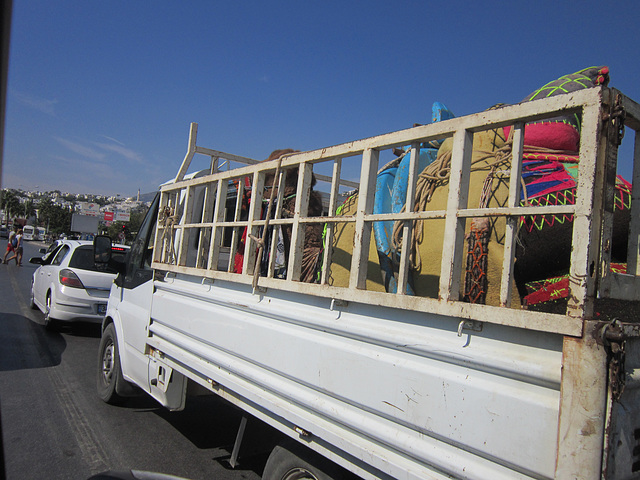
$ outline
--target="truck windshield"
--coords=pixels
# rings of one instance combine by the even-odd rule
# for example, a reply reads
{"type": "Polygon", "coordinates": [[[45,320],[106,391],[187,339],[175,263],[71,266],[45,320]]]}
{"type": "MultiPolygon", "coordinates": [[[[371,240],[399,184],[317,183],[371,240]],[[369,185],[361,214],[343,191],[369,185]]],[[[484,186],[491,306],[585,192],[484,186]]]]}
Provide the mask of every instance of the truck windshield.
{"type": "Polygon", "coordinates": [[[154,236],[155,230],[154,231],[157,215],[160,196],[161,195],[157,194],[145,217],[132,247],[129,263],[133,268],[139,268],[150,269],[151,266],[154,236]]]}

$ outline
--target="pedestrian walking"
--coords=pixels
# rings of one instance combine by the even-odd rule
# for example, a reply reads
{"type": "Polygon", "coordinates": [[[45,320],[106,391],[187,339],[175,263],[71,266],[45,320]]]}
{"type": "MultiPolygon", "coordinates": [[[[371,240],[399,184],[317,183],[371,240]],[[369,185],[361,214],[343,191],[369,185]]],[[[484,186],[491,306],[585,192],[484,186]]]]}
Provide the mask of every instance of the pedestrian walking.
{"type": "MultiPolygon", "coordinates": [[[[8,263],[7,258],[10,254],[13,255],[15,254],[14,240],[16,236],[16,232],[18,229],[18,227],[15,227],[9,234],[7,246],[6,251],[3,258],[3,263],[8,263]]],[[[17,260],[16,258],[16,262],[17,264],[17,260]]]]}
{"type": "Polygon", "coordinates": [[[22,266],[23,248],[23,230],[19,229],[16,234],[14,240],[12,244],[14,247],[14,254],[4,262],[8,263],[15,258],[17,266],[22,266]]]}

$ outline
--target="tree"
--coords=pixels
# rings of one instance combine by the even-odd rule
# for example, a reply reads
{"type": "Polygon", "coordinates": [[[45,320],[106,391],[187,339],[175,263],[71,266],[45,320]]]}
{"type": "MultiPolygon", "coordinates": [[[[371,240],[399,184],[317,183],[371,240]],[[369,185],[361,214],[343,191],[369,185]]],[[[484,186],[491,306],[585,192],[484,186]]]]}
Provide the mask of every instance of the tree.
{"type": "Polygon", "coordinates": [[[36,215],[36,210],[32,200],[26,200],[22,205],[24,216],[24,218],[28,219],[36,215]]]}
{"type": "Polygon", "coordinates": [[[128,226],[132,233],[137,233],[145,217],[148,210],[148,206],[141,205],[131,210],[130,215],[130,220],[128,226]]]}
{"type": "Polygon", "coordinates": [[[126,224],[120,221],[116,221],[111,223],[111,224],[107,229],[107,234],[114,242],[123,243],[118,237],[121,232],[125,232],[125,236],[127,231],[126,224]]]}
{"type": "Polygon", "coordinates": [[[18,197],[14,191],[7,189],[3,189],[1,193],[2,193],[0,200],[0,207],[5,211],[5,215],[7,219],[20,215],[21,211],[21,205],[18,197]]]}
{"type": "Polygon", "coordinates": [[[111,237],[113,241],[122,242],[119,238],[120,233],[125,233],[125,242],[130,243],[133,241],[146,215],[148,208],[147,206],[141,205],[131,210],[130,215],[130,220],[126,222],[119,221],[113,222],[110,226],[106,228],[106,234],[111,237]]]}
{"type": "Polygon", "coordinates": [[[71,226],[71,221],[73,210],[62,206],[56,205],[48,198],[44,198],[38,202],[38,208],[39,220],[43,225],[48,227],[48,232],[54,235],[58,235],[62,233],[69,233],[71,226]]]}

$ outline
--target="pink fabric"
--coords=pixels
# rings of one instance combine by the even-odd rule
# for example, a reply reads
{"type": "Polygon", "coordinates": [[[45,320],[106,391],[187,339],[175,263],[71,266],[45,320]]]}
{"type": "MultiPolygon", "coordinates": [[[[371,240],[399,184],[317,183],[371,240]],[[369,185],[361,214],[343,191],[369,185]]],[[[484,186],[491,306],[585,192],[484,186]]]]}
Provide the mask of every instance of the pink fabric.
{"type": "MultiPolygon", "coordinates": [[[[530,147],[541,147],[570,152],[578,152],[580,136],[576,127],[568,123],[560,121],[558,122],[547,122],[527,124],[525,127],[525,134],[524,145],[530,147]]],[[[504,132],[507,139],[510,132],[511,127],[505,127],[504,132]]]]}

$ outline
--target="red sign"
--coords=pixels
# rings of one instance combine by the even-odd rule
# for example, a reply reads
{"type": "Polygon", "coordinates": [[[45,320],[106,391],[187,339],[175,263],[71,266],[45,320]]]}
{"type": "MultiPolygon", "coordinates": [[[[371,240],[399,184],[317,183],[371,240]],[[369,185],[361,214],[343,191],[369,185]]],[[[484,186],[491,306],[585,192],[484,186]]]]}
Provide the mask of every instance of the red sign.
{"type": "Polygon", "coordinates": [[[114,219],[114,212],[104,212],[104,220],[107,221],[113,221],[114,219]]]}

